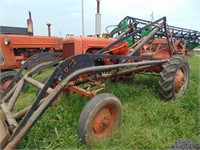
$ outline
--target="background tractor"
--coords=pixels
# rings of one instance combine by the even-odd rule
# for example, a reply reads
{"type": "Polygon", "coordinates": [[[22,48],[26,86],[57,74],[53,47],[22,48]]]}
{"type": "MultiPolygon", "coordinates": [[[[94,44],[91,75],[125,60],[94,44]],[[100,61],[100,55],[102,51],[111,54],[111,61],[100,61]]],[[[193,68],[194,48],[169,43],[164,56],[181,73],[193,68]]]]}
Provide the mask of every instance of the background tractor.
{"type": "Polygon", "coordinates": [[[16,27],[0,26],[0,82],[1,80],[0,89],[0,93],[5,90],[16,74],[18,72],[14,69],[17,69],[21,67],[24,61],[35,54],[45,52],[61,52],[62,50],[62,39],[57,37],[52,37],[51,34],[50,29],[50,25],[48,25],[49,30],[48,31],[49,35],[47,36],[39,36],[33,35],[33,22],[31,17],[31,13],[29,11],[29,19],[27,19],[27,28],[16,27]]]}

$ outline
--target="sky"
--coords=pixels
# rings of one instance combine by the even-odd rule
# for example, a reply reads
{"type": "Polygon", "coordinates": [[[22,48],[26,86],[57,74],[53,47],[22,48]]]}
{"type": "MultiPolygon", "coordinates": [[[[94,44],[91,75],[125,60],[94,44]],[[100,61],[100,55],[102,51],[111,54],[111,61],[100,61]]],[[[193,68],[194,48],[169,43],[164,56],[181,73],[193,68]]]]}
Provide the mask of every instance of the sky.
{"type": "MultiPolygon", "coordinates": [[[[34,35],[47,35],[47,23],[52,23],[51,32],[52,36],[66,37],[66,34],[81,35],[82,33],[82,21],[81,0],[0,0],[0,26],[5,26],[26,27],[27,25],[26,21],[28,18],[28,11],[31,11],[32,15],[33,22],[34,28],[34,35]]],[[[200,31],[200,0],[100,0],[101,26],[101,33],[106,33],[105,28],[109,25],[117,25],[125,16],[129,16],[133,17],[147,20],[151,20],[151,15],[153,11],[153,19],[156,20],[166,15],[168,24],[174,26],[200,31]]],[[[84,27],[85,35],[95,35],[95,24],[96,4],[97,4],[96,0],[83,0],[84,12],[84,27]]]]}

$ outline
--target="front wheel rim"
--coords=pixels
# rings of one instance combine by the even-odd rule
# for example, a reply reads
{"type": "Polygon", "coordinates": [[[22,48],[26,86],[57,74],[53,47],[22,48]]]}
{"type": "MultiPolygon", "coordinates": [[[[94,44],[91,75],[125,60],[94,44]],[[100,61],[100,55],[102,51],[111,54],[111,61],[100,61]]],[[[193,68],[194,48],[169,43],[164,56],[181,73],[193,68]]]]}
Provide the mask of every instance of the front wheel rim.
{"type": "Polygon", "coordinates": [[[112,131],[116,118],[116,113],[115,109],[111,106],[106,106],[99,110],[94,119],[93,124],[93,130],[96,136],[100,138],[102,138],[107,135],[109,135],[112,131]]]}

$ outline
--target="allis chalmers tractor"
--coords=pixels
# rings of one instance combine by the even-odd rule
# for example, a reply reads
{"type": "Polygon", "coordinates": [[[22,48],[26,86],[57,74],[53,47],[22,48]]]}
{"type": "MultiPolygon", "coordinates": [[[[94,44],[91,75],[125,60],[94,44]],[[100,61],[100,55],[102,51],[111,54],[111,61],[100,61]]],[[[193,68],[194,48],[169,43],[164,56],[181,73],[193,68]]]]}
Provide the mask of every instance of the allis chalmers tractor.
{"type": "Polygon", "coordinates": [[[24,61],[35,54],[43,52],[61,52],[62,50],[62,39],[55,37],[47,36],[37,36],[33,35],[33,25],[31,17],[31,13],[29,11],[29,19],[27,19],[28,28],[14,27],[0,26],[0,82],[1,80],[0,89],[0,93],[6,89],[6,88],[12,80],[12,79],[16,74],[17,73],[15,69],[19,68],[22,66],[22,62],[24,61]]]}
{"type": "Polygon", "coordinates": [[[73,55],[75,52],[80,51],[81,46],[86,46],[88,45],[74,43],[82,38],[69,37],[76,39],[63,41],[63,57],[55,53],[43,53],[37,54],[29,58],[23,65],[7,88],[1,96],[0,103],[1,112],[0,123],[0,148],[5,149],[14,149],[26,135],[29,131],[49,107],[49,106],[58,101],[60,95],[67,93],[71,91],[75,93],[91,99],[82,110],[78,123],[78,136],[83,142],[91,144],[110,136],[114,131],[118,129],[122,122],[122,107],[118,98],[112,94],[108,93],[104,93],[98,94],[98,92],[105,88],[104,79],[115,79],[119,80],[123,77],[126,77],[139,72],[153,72],[160,73],[159,88],[159,94],[164,100],[168,100],[183,96],[188,86],[190,75],[189,66],[183,51],[177,51],[176,43],[172,37],[169,29],[166,24],[166,18],[164,17],[139,28],[133,28],[121,36],[116,39],[110,44],[102,49],[101,46],[97,49],[90,47],[88,51],[84,54],[73,55]],[[19,95],[25,83],[34,85],[39,90],[37,95],[31,105],[20,110],[16,110],[16,106],[20,100],[19,95]],[[47,78],[45,82],[39,82],[33,77],[52,66],[56,66],[52,74],[47,78]],[[153,30],[142,38],[136,37],[144,30],[151,28],[153,30]],[[153,43],[152,38],[157,35],[162,39],[161,44],[153,43]],[[125,41],[130,38],[136,40],[131,46],[125,41]],[[28,70],[24,76],[22,73],[26,67],[28,70]]]}

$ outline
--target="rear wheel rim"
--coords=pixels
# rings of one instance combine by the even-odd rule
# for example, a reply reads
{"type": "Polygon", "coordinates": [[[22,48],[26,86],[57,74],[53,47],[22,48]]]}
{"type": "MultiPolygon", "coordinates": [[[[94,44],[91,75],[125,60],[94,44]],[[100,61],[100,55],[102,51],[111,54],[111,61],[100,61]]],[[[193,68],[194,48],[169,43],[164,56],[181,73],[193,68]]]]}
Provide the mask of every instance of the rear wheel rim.
{"type": "Polygon", "coordinates": [[[183,66],[179,68],[176,73],[174,81],[174,88],[175,96],[178,97],[182,96],[184,93],[187,87],[188,83],[188,74],[187,69],[183,66]]]}
{"type": "Polygon", "coordinates": [[[183,85],[184,85],[185,81],[183,71],[182,73],[181,69],[179,69],[176,74],[174,82],[174,89],[176,93],[180,90],[183,85]]]}

